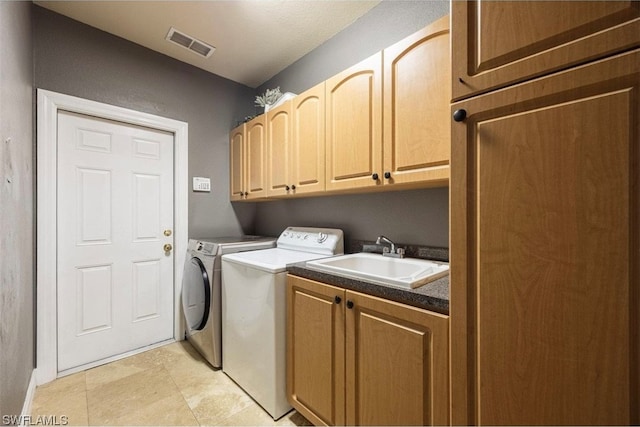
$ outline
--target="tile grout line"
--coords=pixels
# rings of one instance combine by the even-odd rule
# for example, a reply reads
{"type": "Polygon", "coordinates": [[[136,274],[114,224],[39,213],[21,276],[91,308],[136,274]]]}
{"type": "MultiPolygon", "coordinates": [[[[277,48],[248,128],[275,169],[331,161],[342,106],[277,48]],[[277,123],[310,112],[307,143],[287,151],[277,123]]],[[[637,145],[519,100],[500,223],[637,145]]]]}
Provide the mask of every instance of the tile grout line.
{"type": "Polygon", "coordinates": [[[85,400],[87,419],[87,425],[89,426],[91,425],[89,413],[89,394],[88,390],[87,381],[86,371],[83,372],[84,382],[85,400]]]}
{"type": "Polygon", "coordinates": [[[186,398],[181,387],[177,383],[171,370],[167,368],[166,364],[163,360],[162,364],[163,368],[168,372],[168,374],[177,390],[178,390],[184,402],[189,409],[189,410],[196,422],[198,426],[202,426],[201,422],[200,421],[189,404],[189,403],[186,398]]]}

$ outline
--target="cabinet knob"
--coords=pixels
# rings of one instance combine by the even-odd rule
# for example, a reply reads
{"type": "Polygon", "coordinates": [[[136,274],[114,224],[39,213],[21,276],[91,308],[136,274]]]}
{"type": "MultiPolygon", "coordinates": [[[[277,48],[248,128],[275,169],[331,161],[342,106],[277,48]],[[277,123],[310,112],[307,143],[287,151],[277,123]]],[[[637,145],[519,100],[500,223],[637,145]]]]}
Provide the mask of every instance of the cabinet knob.
{"type": "Polygon", "coordinates": [[[462,109],[458,109],[453,113],[453,117],[454,121],[459,122],[463,121],[467,117],[467,113],[466,110],[462,109]]]}
{"type": "Polygon", "coordinates": [[[341,297],[336,295],[334,298],[334,302],[337,304],[340,304],[341,302],[341,297]]]}
{"type": "Polygon", "coordinates": [[[354,306],[354,305],[353,301],[349,300],[348,299],[346,305],[348,309],[352,309],[354,306]]]}
{"type": "Polygon", "coordinates": [[[292,190],[295,190],[296,188],[295,184],[294,186],[293,184],[291,187],[292,190]]]}
{"type": "Polygon", "coordinates": [[[376,181],[380,178],[379,177],[377,173],[373,173],[372,175],[372,179],[375,181],[376,181]]]}
{"type": "Polygon", "coordinates": [[[287,186],[285,186],[285,190],[288,191],[290,190],[290,188],[287,184],[287,186]]]}
{"type": "Polygon", "coordinates": [[[391,173],[389,172],[385,172],[384,174],[384,178],[386,179],[390,179],[391,177],[391,173]]]}

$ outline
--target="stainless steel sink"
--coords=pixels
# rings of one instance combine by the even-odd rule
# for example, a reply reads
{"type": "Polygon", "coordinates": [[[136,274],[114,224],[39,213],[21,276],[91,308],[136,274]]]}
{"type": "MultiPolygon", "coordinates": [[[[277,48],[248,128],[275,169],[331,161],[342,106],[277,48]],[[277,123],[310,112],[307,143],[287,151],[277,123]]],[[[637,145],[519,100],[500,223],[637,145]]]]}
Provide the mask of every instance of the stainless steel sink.
{"type": "Polygon", "coordinates": [[[343,277],[356,279],[383,285],[389,285],[409,289],[414,289],[449,274],[449,265],[445,263],[411,258],[393,258],[371,253],[357,253],[309,261],[305,264],[309,268],[333,274],[343,277]]]}

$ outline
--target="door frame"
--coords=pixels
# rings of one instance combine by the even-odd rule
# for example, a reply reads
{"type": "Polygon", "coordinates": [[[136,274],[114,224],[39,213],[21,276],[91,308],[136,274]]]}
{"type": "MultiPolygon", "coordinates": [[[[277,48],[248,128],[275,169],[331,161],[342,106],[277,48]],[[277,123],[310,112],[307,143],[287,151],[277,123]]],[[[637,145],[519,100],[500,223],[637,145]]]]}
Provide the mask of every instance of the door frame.
{"type": "Polygon", "coordinates": [[[37,89],[37,184],[36,279],[36,380],[38,385],[54,380],[58,376],[57,363],[57,178],[57,118],[59,110],[63,110],[174,133],[174,340],[180,340],[182,327],[179,299],[181,292],[183,267],[188,241],[188,123],[120,107],[41,89],[37,89]]]}

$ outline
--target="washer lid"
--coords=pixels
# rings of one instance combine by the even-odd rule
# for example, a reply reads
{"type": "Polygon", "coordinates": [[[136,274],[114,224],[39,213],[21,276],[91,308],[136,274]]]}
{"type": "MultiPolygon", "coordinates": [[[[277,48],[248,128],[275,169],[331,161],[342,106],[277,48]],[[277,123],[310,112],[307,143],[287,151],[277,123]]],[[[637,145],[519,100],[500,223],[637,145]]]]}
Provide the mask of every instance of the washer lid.
{"type": "Polygon", "coordinates": [[[313,253],[296,251],[278,248],[273,248],[261,250],[222,255],[223,266],[226,261],[234,264],[257,269],[271,273],[278,273],[286,270],[287,265],[326,257],[328,255],[322,255],[313,253]]]}

